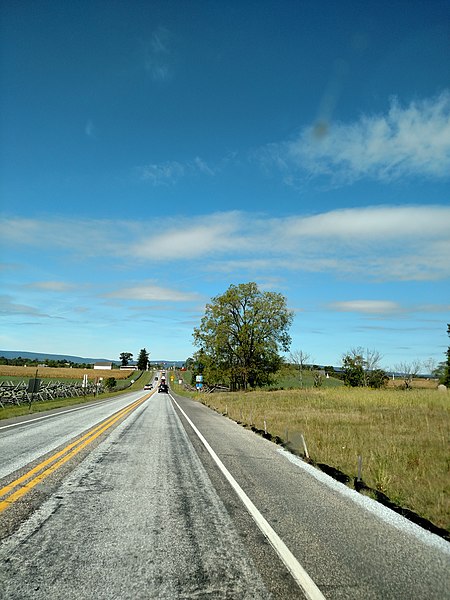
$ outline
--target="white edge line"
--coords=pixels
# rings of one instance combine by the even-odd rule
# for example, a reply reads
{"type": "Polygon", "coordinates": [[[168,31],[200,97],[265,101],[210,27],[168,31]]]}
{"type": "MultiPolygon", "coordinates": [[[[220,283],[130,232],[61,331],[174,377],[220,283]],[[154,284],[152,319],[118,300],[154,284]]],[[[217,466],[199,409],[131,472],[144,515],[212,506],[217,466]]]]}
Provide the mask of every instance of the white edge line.
{"type": "Polygon", "coordinates": [[[204,437],[174,398],[169,394],[172,400],[183,415],[218,467],[237,494],[243,503],[258,527],[268,540],[279,556],[282,561],[288,569],[294,579],[305,594],[308,600],[325,600],[325,597],[315,583],[307,573],[289,549],[252,502],[227,469],[204,437]]]}
{"type": "Polygon", "coordinates": [[[378,518],[406,534],[414,536],[417,540],[443,552],[450,555],[450,545],[448,541],[414,523],[391,509],[383,505],[379,502],[352,489],[334,479],[330,476],[316,468],[281,447],[276,451],[293,464],[307,473],[321,483],[326,485],[344,497],[350,500],[359,506],[375,515],[378,518]]]}

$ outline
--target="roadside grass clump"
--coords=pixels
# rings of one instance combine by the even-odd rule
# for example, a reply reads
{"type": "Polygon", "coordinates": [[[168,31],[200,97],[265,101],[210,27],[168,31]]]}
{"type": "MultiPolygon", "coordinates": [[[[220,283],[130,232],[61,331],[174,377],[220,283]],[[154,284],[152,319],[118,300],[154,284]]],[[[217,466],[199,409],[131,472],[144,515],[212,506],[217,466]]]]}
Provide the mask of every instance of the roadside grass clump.
{"type": "Polygon", "coordinates": [[[197,399],[245,426],[253,427],[277,437],[298,454],[304,454],[302,439],[303,434],[311,460],[318,464],[322,463],[347,474],[351,483],[358,476],[358,456],[362,461],[362,479],[367,486],[385,494],[393,502],[416,513],[450,532],[450,398],[434,389],[415,389],[407,391],[392,389],[378,390],[339,387],[335,388],[305,389],[265,392],[192,394],[197,399]]]}

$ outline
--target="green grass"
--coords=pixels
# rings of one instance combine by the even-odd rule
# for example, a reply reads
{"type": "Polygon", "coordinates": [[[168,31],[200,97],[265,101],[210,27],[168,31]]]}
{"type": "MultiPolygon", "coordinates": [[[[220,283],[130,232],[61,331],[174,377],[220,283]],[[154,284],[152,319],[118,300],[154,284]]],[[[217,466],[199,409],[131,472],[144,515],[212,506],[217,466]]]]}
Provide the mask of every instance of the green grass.
{"type": "MultiPolygon", "coordinates": [[[[314,374],[312,371],[308,370],[303,371],[302,380],[298,371],[289,367],[285,367],[275,375],[273,383],[269,386],[261,389],[272,390],[282,389],[287,390],[303,388],[310,388],[314,387],[314,374]]],[[[331,376],[328,379],[324,376],[322,380],[322,388],[337,387],[341,387],[345,384],[340,380],[331,376]]],[[[186,384],[191,385],[192,373],[191,371],[183,371],[179,373],[186,384]]]]}
{"type": "MultiPolygon", "coordinates": [[[[280,372],[276,377],[274,384],[269,387],[288,390],[289,389],[310,388],[314,387],[314,373],[308,370],[303,371],[301,379],[299,372],[289,369],[287,369],[280,372]]],[[[325,375],[322,380],[322,388],[337,387],[341,387],[344,385],[342,381],[331,376],[327,379],[325,375]]]]}
{"type": "Polygon", "coordinates": [[[286,442],[299,454],[303,453],[301,434],[305,439],[311,459],[317,463],[324,463],[342,471],[352,478],[357,476],[358,455],[362,456],[362,478],[367,485],[387,495],[391,500],[431,521],[450,532],[450,404],[448,395],[433,389],[421,389],[405,391],[392,389],[376,390],[357,388],[336,387],[332,388],[235,393],[190,393],[191,396],[238,422],[263,430],[265,421],[268,432],[286,442]]]}

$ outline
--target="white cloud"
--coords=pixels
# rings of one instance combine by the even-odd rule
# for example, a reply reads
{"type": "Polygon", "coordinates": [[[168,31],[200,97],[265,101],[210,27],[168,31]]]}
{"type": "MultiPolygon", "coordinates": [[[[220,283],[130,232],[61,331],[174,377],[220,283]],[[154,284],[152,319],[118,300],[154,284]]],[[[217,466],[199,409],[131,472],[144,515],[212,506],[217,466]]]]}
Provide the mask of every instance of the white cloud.
{"type": "Polygon", "coordinates": [[[173,161],[169,161],[162,163],[155,163],[146,165],[138,168],[137,170],[141,179],[150,182],[153,186],[166,185],[174,185],[180,179],[187,176],[191,176],[199,174],[206,174],[213,177],[215,171],[204,160],[196,156],[193,160],[184,162],[173,161]]]}
{"type": "Polygon", "coordinates": [[[49,315],[43,313],[38,309],[32,306],[17,303],[13,300],[11,296],[7,295],[0,295],[0,315],[24,315],[34,317],[44,317],[49,318],[49,315]]]}
{"type": "Polygon", "coordinates": [[[151,283],[144,284],[122,288],[106,295],[105,297],[129,300],[167,302],[189,302],[198,301],[200,297],[198,294],[180,291],[169,288],[157,286],[151,283]]]}
{"type": "Polygon", "coordinates": [[[400,312],[401,308],[397,302],[378,300],[352,300],[350,301],[343,301],[331,303],[328,308],[341,312],[353,312],[371,314],[390,314],[400,312]]]}
{"type": "MultiPolygon", "coordinates": [[[[166,226],[163,232],[157,232],[156,234],[147,236],[131,246],[129,251],[131,255],[142,259],[159,260],[182,260],[205,257],[212,254],[222,254],[226,252],[233,252],[236,248],[236,240],[241,228],[241,220],[239,214],[233,212],[188,219],[179,219],[175,224],[171,224],[166,221],[166,226]]],[[[239,249],[244,251],[246,244],[244,240],[239,249]]]]}
{"type": "Polygon", "coordinates": [[[48,291],[63,292],[68,291],[74,288],[74,285],[59,281],[41,281],[39,282],[33,282],[25,287],[44,291],[48,291]]]}
{"type": "Polygon", "coordinates": [[[131,266],[190,261],[190,269],[195,264],[198,273],[222,272],[249,274],[255,279],[291,272],[325,272],[337,277],[383,280],[439,280],[450,276],[450,206],[380,206],[337,210],[314,215],[279,218],[268,218],[263,215],[232,212],[190,217],[166,217],[163,228],[149,228],[148,223],[137,221],[112,222],[107,220],[44,220],[10,219],[0,224],[0,236],[9,247],[32,246],[42,251],[47,249],[61,257],[61,250],[73,260],[107,261],[107,266],[127,268],[131,266]]]}
{"type": "Polygon", "coordinates": [[[285,235],[289,237],[343,239],[349,242],[357,240],[394,240],[408,238],[414,239],[425,237],[438,239],[442,236],[448,237],[450,222],[450,207],[442,206],[371,206],[362,208],[340,209],[306,217],[296,217],[286,220],[285,227],[285,235]]]}
{"type": "Polygon", "coordinates": [[[149,42],[144,44],[144,65],[145,69],[150,75],[154,81],[163,82],[171,80],[173,76],[172,43],[172,33],[167,29],[161,26],[152,32],[149,42]]]}
{"type": "Polygon", "coordinates": [[[115,256],[124,252],[123,239],[134,233],[135,224],[96,219],[65,219],[61,218],[29,219],[18,217],[0,219],[0,238],[4,244],[30,246],[43,249],[48,248],[63,250],[85,256],[115,256]]]}
{"type": "Polygon", "coordinates": [[[269,158],[287,173],[286,180],[299,174],[313,176],[327,175],[336,183],[349,183],[366,177],[386,181],[407,177],[425,176],[436,178],[448,178],[450,174],[450,92],[446,91],[434,98],[411,102],[408,106],[402,107],[397,99],[393,99],[387,113],[383,115],[363,115],[357,121],[349,123],[320,123],[302,130],[298,138],[291,141],[268,146],[262,153],[266,163],[269,158]]]}
{"type": "Polygon", "coordinates": [[[139,168],[140,175],[142,179],[148,181],[154,185],[172,184],[182,177],[186,174],[186,167],[181,163],[173,161],[156,164],[150,164],[143,167],[139,168]]]}

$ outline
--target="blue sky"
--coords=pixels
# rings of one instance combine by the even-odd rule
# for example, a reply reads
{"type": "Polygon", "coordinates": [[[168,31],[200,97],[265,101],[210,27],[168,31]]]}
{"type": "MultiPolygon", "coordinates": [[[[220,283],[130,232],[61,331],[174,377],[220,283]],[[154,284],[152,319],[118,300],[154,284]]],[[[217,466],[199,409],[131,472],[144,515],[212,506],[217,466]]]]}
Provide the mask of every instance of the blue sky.
{"type": "Polygon", "coordinates": [[[448,342],[446,331],[450,316],[450,3],[440,0],[383,2],[333,1],[94,1],[4,2],[1,9],[1,147],[0,151],[1,237],[0,348],[117,359],[120,352],[148,348],[152,359],[184,360],[193,353],[192,331],[199,323],[207,302],[233,284],[256,281],[261,289],[282,292],[295,315],[291,350],[303,350],[317,363],[338,365],[344,352],[359,346],[380,351],[384,368],[415,360],[442,362],[448,342]]]}

